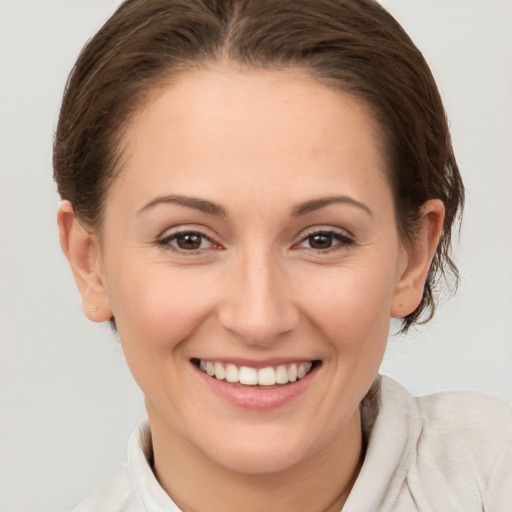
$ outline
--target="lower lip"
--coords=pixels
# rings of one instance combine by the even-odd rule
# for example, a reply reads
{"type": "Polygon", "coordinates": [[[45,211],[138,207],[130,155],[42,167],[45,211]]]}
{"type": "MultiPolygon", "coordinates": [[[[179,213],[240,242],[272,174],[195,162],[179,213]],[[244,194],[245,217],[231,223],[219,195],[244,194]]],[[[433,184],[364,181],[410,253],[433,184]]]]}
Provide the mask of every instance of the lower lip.
{"type": "Polygon", "coordinates": [[[213,393],[235,406],[244,408],[257,410],[274,409],[285,405],[304,393],[319,369],[316,365],[305,377],[295,382],[270,388],[266,388],[259,386],[244,386],[230,383],[225,380],[219,380],[206,374],[194,365],[193,365],[198,375],[213,393]]]}

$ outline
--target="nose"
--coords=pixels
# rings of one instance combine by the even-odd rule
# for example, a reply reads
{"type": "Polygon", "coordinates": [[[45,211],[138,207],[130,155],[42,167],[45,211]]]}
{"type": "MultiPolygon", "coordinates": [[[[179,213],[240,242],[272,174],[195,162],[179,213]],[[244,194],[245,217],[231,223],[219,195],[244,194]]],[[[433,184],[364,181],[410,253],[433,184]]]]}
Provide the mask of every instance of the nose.
{"type": "Polygon", "coordinates": [[[218,317],[222,326],[249,344],[263,346],[275,343],[282,336],[294,330],[299,322],[300,317],[298,309],[294,302],[291,284],[283,268],[276,259],[270,255],[258,254],[252,254],[242,258],[229,268],[224,287],[225,294],[219,308],[218,317]]]}

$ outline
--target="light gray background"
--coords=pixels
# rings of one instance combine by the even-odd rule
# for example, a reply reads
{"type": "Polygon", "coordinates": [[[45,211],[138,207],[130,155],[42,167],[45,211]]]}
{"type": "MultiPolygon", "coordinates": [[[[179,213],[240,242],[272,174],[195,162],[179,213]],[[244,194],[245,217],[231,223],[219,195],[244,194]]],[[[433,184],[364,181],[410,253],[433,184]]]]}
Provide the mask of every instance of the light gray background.
{"type": "MultiPolygon", "coordinates": [[[[62,90],[68,73],[82,45],[114,9],[117,0],[0,0],[1,116],[0,134],[1,194],[1,315],[0,382],[1,388],[0,507],[3,512],[66,511],[124,460],[126,441],[132,429],[144,415],[142,397],[129,375],[121,352],[107,326],[92,325],[83,317],[72,277],[59,248],[55,217],[58,200],[51,177],[51,143],[62,90]]],[[[467,207],[457,259],[464,277],[458,295],[441,308],[432,324],[407,337],[392,339],[382,370],[418,394],[456,388],[476,389],[512,400],[512,336],[510,322],[512,310],[512,2],[505,0],[387,0],[383,3],[397,16],[429,60],[444,96],[451,123],[455,148],[468,189],[467,207]]]]}

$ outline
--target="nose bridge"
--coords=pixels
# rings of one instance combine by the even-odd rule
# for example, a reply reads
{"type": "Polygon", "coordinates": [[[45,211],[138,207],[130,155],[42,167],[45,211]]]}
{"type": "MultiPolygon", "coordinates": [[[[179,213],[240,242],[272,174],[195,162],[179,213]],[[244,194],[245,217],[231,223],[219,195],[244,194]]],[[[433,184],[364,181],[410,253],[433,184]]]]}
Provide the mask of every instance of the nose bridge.
{"type": "Polygon", "coordinates": [[[292,302],[287,284],[287,279],[278,256],[271,251],[260,248],[261,249],[244,251],[237,260],[236,264],[230,270],[228,292],[224,302],[220,318],[224,326],[244,339],[248,344],[266,344],[274,342],[277,337],[293,329],[298,320],[298,314],[292,302]]]}

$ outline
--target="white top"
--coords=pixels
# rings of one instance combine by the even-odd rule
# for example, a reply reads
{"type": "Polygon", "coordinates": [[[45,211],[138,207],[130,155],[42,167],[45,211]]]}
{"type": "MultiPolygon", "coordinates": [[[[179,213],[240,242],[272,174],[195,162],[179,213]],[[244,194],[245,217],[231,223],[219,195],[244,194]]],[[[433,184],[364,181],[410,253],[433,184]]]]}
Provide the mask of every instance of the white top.
{"type": "MultiPolygon", "coordinates": [[[[375,393],[370,393],[362,404],[363,430],[368,443],[365,459],[360,473],[342,512],[504,512],[512,510],[512,405],[499,399],[472,392],[449,392],[415,398],[391,378],[383,377],[376,381],[375,393]]],[[[149,426],[145,421],[132,435],[128,445],[128,461],[106,482],[77,507],[73,512],[180,512],[178,508],[158,483],[151,469],[152,450],[149,426]]]]}

